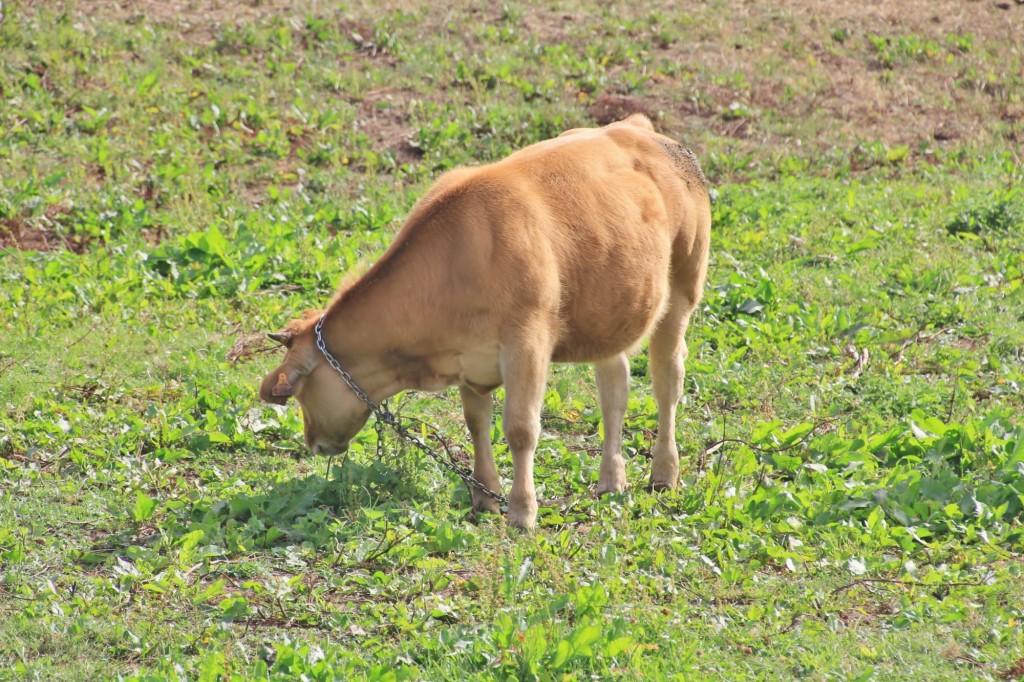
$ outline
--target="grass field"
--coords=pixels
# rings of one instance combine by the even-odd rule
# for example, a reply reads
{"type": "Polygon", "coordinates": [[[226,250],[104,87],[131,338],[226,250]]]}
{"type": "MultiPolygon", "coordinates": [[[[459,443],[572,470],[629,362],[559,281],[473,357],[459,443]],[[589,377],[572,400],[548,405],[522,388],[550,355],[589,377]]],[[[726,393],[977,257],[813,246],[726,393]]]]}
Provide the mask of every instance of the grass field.
{"type": "MultiPolygon", "coordinates": [[[[619,3],[348,3],[214,0],[14,2],[0,8],[0,679],[737,680],[1024,680],[1024,6],[1017,2],[897,2],[619,3]],[[595,500],[601,423],[589,368],[557,366],[546,394],[536,479],[543,506],[533,535],[510,531],[499,517],[472,518],[463,484],[427,458],[365,429],[344,458],[310,457],[302,443],[300,411],[259,404],[257,386],[280,352],[263,338],[303,309],[323,306],[346,271],[376,258],[432,180],[451,166],[491,161],[570,127],[603,124],[637,110],[695,151],[714,189],[712,263],[704,302],[690,329],[688,372],[679,425],[683,487],[658,495],[645,491],[655,416],[643,350],[636,355],[625,439],[630,491],[595,500]]],[[[435,423],[458,457],[469,458],[456,391],[403,395],[394,403],[405,417],[435,423]]],[[[512,468],[497,419],[493,439],[506,486],[512,468]]]]}

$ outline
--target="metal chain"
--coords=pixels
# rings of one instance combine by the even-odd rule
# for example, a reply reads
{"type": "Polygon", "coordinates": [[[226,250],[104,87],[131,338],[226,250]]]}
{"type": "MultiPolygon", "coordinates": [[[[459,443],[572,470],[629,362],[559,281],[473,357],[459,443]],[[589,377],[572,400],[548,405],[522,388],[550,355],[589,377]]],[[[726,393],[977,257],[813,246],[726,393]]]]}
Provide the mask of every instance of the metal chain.
{"type": "Polygon", "coordinates": [[[408,431],[401,423],[400,419],[389,410],[384,401],[379,405],[371,400],[327,349],[322,332],[324,317],[322,315],[315,327],[316,345],[329,364],[342,378],[346,384],[361,401],[371,410],[377,421],[378,436],[380,433],[380,424],[389,425],[398,436],[427,454],[444,467],[461,478],[467,487],[474,488],[503,504],[507,504],[507,498],[502,494],[491,489],[473,476],[471,472],[460,466],[450,458],[446,459],[422,440],[408,431]]]}

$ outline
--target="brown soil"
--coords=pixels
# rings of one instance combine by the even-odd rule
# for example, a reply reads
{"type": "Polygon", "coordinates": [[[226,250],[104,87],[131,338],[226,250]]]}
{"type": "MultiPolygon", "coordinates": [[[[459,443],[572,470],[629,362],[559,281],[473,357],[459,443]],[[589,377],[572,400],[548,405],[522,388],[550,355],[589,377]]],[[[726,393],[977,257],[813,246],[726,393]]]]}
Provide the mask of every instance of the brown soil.
{"type": "Polygon", "coordinates": [[[399,164],[412,162],[422,158],[422,151],[413,141],[414,130],[410,124],[409,107],[410,102],[417,97],[417,93],[391,88],[368,92],[358,104],[359,113],[358,122],[359,128],[380,147],[391,150],[399,164]]]}
{"type": "Polygon", "coordinates": [[[2,218],[0,222],[0,250],[7,249],[15,249],[23,251],[51,251],[61,249],[66,249],[80,254],[87,248],[88,244],[87,240],[66,237],[59,235],[55,229],[39,225],[31,225],[25,220],[18,218],[2,218]]]}

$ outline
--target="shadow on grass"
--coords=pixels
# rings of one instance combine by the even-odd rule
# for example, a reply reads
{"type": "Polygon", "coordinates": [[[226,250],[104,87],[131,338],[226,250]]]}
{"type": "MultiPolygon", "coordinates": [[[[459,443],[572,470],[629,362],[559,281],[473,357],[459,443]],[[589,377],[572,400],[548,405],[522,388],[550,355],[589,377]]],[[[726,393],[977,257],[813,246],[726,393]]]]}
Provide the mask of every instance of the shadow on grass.
{"type": "Polygon", "coordinates": [[[377,460],[366,464],[350,461],[332,468],[333,478],[316,475],[275,481],[259,492],[225,489],[209,494],[200,494],[188,500],[170,500],[160,504],[151,519],[144,522],[126,519],[112,532],[98,534],[90,548],[80,556],[80,561],[89,564],[104,563],[114,556],[155,558],[152,553],[168,558],[177,555],[179,565],[208,557],[231,557],[288,546],[301,545],[309,548],[332,547],[335,542],[370,533],[375,523],[382,521],[398,523],[407,521],[406,501],[422,499],[425,495],[408,472],[393,469],[377,460]]]}

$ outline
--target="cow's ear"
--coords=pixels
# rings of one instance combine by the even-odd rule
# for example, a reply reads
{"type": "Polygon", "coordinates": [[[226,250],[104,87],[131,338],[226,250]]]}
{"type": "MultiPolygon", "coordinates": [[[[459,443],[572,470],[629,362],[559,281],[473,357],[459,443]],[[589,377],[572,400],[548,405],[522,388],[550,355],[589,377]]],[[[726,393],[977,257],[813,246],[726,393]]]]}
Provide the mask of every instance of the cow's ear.
{"type": "Polygon", "coordinates": [[[294,339],[295,333],[290,330],[285,330],[280,332],[268,333],[267,335],[270,339],[281,344],[289,349],[294,339]]]}
{"type": "Polygon", "coordinates": [[[294,387],[289,383],[287,375],[284,372],[279,373],[277,382],[271,390],[271,395],[275,397],[281,397],[286,398],[294,395],[295,391],[294,387]]]}
{"type": "Polygon", "coordinates": [[[296,390],[293,384],[300,379],[300,374],[286,363],[268,374],[264,379],[260,388],[260,397],[263,401],[282,405],[286,403],[288,398],[295,395],[296,390]]]}

